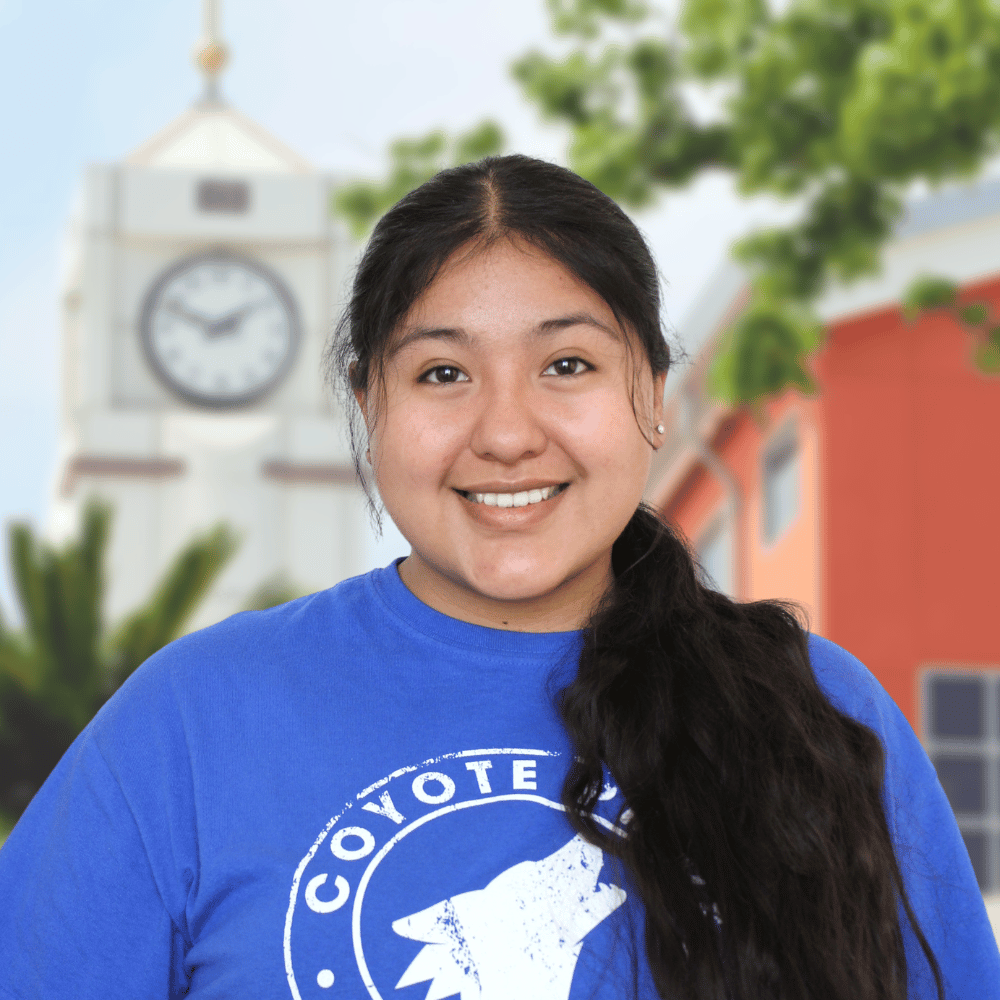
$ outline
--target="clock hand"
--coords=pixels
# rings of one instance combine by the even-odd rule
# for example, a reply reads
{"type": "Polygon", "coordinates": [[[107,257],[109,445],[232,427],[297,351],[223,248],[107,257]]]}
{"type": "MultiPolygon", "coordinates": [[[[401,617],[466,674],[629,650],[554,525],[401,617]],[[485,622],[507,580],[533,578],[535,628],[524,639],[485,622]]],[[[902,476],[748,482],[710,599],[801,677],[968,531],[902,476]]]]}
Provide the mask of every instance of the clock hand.
{"type": "Polygon", "coordinates": [[[247,317],[268,301],[264,299],[257,302],[246,305],[216,319],[208,321],[204,329],[206,337],[210,339],[230,335],[238,331],[247,317]]]}
{"type": "Polygon", "coordinates": [[[190,323],[199,327],[203,333],[208,334],[208,327],[211,322],[207,316],[194,312],[183,305],[180,301],[173,299],[166,302],[166,309],[190,323]]]}
{"type": "Polygon", "coordinates": [[[245,307],[229,313],[222,317],[211,321],[206,325],[205,334],[208,339],[213,339],[233,334],[241,325],[249,310],[245,307]]]}

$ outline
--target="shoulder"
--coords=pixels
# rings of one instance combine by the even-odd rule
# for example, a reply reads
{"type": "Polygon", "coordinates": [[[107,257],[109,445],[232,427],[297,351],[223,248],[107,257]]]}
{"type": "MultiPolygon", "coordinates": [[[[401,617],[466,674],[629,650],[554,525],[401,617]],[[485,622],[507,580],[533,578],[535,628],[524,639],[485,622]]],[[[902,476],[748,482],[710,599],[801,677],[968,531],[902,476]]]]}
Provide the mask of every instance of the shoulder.
{"type": "Polygon", "coordinates": [[[318,644],[329,647],[331,638],[343,637],[346,632],[370,628],[371,602],[365,598],[370,573],[343,581],[335,586],[262,611],[239,612],[213,625],[182,637],[169,644],[152,657],[149,662],[165,660],[178,665],[194,662],[200,664],[239,660],[245,663],[286,658],[318,644]]]}
{"type": "Polygon", "coordinates": [[[828,639],[811,633],[808,640],[810,660],[814,674],[822,690],[838,709],[854,716],[877,714],[891,699],[879,681],[863,662],[843,648],[828,639]]]}
{"type": "Polygon", "coordinates": [[[877,735],[886,752],[885,769],[886,792],[897,807],[905,801],[910,808],[922,809],[930,796],[935,809],[941,807],[944,800],[934,768],[907,718],[871,671],[858,659],[831,641],[817,636],[810,636],[810,659],[819,685],[836,708],[865,725],[877,735]]]}
{"type": "Polygon", "coordinates": [[[183,713],[204,704],[216,706],[255,696],[254,692],[272,690],[316,669],[317,662],[331,665],[348,657],[351,646],[357,646],[372,629],[372,602],[366,597],[367,575],[347,579],[334,587],[267,610],[240,612],[222,621],[174,640],[149,657],[124,683],[101,710],[95,722],[103,729],[141,705],[143,716],[183,713]]]}
{"type": "Polygon", "coordinates": [[[810,661],[819,686],[837,709],[875,731],[887,753],[887,778],[891,781],[914,769],[919,772],[924,780],[936,779],[929,761],[916,734],[902,711],[869,668],[856,657],[828,639],[810,634],[809,641],[810,661]]]}
{"type": "MultiPolygon", "coordinates": [[[[837,708],[875,731],[885,751],[882,797],[896,855],[914,913],[939,962],[946,982],[948,997],[996,996],[994,992],[983,992],[983,983],[995,981],[1000,964],[996,943],[967,850],[953,812],[933,765],[906,717],[870,670],[858,659],[834,643],[817,636],[809,636],[810,661],[820,687],[837,708]]],[[[923,955],[908,921],[903,927],[908,964],[912,963],[911,996],[930,997],[936,994],[923,955]]]]}
{"type": "Polygon", "coordinates": [[[345,580],[335,586],[265,610],[240,612],[213,625],[187,635],[164,647],[155,657],[167,656],[179,662],[193,658],[201,662],[222,658],[271,656],[315,642],[325,642],[342,630],[365,625],[372,611],[365,594],[371,573],[345,580]]]}

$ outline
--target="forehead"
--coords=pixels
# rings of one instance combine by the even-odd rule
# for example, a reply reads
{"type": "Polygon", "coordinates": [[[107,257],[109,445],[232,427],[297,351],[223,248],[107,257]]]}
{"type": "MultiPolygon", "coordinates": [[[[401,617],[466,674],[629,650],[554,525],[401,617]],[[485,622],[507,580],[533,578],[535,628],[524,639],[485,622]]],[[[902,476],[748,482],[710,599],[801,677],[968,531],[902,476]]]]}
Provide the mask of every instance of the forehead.
{"type": "Polygon", "coordinates": [[[516,334],[529,333],[541,325],[576,315],[589,315],[617,339],[624,340],[622,330],[610,307],[600,295],[561,264],[540,251],[504,240],[484,250],[467,249],[456,252],[414,304],[397,328],[391,342],[391,355],[421,338],[412,335],[422,329],[446,327],[460,329],[472,337],[477,333],[516,334]]]}

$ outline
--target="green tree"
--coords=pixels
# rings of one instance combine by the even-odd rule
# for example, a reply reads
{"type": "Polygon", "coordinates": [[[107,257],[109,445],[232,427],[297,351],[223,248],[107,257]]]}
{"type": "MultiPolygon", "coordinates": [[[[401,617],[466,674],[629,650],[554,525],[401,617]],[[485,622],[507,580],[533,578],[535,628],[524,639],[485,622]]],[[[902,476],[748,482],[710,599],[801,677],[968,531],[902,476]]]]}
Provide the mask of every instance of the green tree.
{"type": "Polygon", "coordinates": [[[58,549],[36,538],[27,524],[12,524],[9,533],[11,576],[25,624],[19,632],[0,617],[0,825],[11,826],[79,732],[139,664],[178,635],[238,546],[237,537],[223,524],[192,540],[174,559],[146,602],[115,627],[107,629],[103,617],[104,559],[112,518],[109,506],[93,500],[84,508],[80,536],[58,549]]]}
{"type": "MultiPolygon", "coordinates": [[[[565,50],[557,57],[533,50],[514,62],[512,73],[545,119],[562,123],[570,132],[569,165],[619,202],[637,211],[653,204],[664,189],[682,186],[704,170],[726,170],[743,196],[770,195],[792,200],[798,211],[793,223],[752,233],[734,246],[735,257],[748,269],[751,293],[747,306],[724,337],[709,380],[715,395],[731,403],[754,404],[790,386],[814,390],[807,358],[822,342],[822,327],[812,306],[831,281],[851,281],[878,272],[881,252],[901,214],[905,192],[912,182],[971,177],[997,148],[1000,135],[1000,8],[989,0],[795,0],[776,13],[766,0],[684,0],[676,24],[644,0],[546,0],[553,30],[565,50]]],[[[905,296],[909,309],[948,308],[973,334],[973,360],[985,374],[1000,369],[1000,333],[985,304],[924,299],[940,280],[922,277],[905,296]]],[[[336,203],[360,232],[369,227],[392,201],[369,198],[367,214],[348,199],[336,203]]],[[[388,184],[368,186],[388,194],[388,184]]]]}

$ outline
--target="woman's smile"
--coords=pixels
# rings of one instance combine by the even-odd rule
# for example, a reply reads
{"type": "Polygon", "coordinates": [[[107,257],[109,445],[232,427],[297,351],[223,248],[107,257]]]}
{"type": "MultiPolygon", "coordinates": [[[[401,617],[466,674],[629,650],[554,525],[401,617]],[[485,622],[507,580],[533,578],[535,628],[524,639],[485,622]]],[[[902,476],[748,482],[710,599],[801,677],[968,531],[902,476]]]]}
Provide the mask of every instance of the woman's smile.
{"type": "Polygon", "coordinates": [[[542,486],[498,487],[491,486],[470,488],[466,490],[455,490],[462,496],[474,503],[504,508],[521,507],[542,502],[550,499],[569,486],[569,483],[542,486]]]}
{"type": "Polygon", "coordinates": [[[481,526],[509,531],[522,530],[536,525],[556,512],[569,484],[562,484],[541,489],[521,490],[517,492],[465,492],[456,490],[466,507],[468,516],[481,526]]]}

